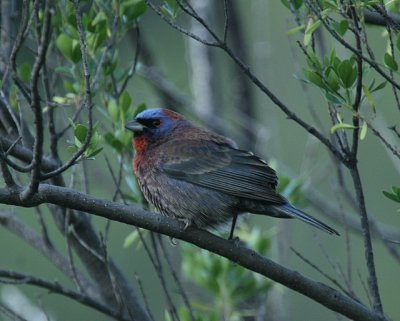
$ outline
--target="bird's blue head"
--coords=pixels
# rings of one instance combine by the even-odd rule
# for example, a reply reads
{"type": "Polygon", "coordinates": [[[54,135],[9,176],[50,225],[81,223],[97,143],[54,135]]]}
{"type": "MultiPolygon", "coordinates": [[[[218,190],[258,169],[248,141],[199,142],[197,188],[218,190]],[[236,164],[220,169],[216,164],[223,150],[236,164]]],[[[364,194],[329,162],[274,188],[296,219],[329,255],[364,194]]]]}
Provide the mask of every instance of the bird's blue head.
{"type": "Polygon", "coordinates": [[[146,142],[147,144],[166,140],[178,127],[188,123],[183,116],[169,109],[155,108],[157,109],[148,109],[138,114],[135,119],[127,123],[125,127],[126,128],[134,133],[134,139],[140,141],[146,142]]]}

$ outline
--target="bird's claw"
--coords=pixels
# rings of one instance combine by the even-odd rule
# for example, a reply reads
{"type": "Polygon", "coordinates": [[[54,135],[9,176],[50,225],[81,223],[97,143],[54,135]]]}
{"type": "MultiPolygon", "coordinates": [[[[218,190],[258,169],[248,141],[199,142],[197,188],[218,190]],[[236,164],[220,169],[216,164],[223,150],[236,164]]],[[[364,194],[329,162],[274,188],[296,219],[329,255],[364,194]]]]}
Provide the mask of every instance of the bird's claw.
{"type": "Polygon", "coordinates": [[[228,238],[229,243],[230,242],[232,242],[235,247],[239,247],[243,242],[241,241],[239,237],[235,236],[236,237],[228,238]]]}
{"type": "Polygon", "coordinates": [[[189,219],[183,218],[178,220],[180,220],[180,221],[184,223],[184,230],[185,230],[191,225],[191,221],[189,219]]]}
{"type": "Polygon", "coordinates": [[[173,237],[169,236],[169,240],[171,245],[174,246],[178,245],[178,241],[173,237]]]}

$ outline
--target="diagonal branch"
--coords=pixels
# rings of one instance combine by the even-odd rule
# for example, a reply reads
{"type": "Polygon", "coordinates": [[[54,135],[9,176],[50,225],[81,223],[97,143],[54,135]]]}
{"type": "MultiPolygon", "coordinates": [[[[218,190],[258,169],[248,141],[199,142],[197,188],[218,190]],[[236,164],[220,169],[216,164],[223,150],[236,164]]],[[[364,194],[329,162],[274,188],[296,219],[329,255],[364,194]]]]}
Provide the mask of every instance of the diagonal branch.
{"type": "Polygon", "coordinates": [[[363,321],[388,321],[386,317],[378,313],[369,310],[361,303],[324,284],[312,280],[295,271],[282,266],[267,258],[261,256],[255,252],[243,246],[216,236],[208,232],[189,227],[185,230],[183,224],[173,219],[146,211],[135,206],[129,206],[102,199],[72,190],[68,188],[42,184],[37,193],[28,202],[22,203],[18,195],[23,187],[11,189],[4,188],[0,189],[0,203],[19,206],[34,206],[44,203],[49,203],[89,213],[116,221],[143,228],[183,240],[222,256],[248,269],[271,279],[318,302],[325,307],[342,314],[352,319],[363,321]]]}
{"type": "MultiPolygon", "coordinates": [[[[0,225],[16,235],[39,252],[45,257],[61,271],[70,278],[72,278],[72,272],[70,267],[66,258],[52,246],[49,244],[33,230],[31,229],[23,223],[14,215],[0,211],[0,225]]],[[[97,289],[80,271],[78,274],[79,281],[85,288],[86,293],[91,297],[99,301],[100,297],[97,289]]]]}
{"type": "Polygon", "coordinates": [[[66,288],[62,286],[56,282],[50,282],[46,280],[36,277],[29,275],[24,274],[13,271],[4,270],[0,270],[0,278],[4,279],[13,280],[21,284],[25,284],[34,285],[48,290],[52,292],[69,298],[84,305],[92,308],[118,320],[125,321],[131,321],[121,315],[116,311],[112,310],[107,306],[87,296],[71,290],[66,288]]]}
{"type": "Polygon", "coordinates": [[[343,162],[347,162],[347,161],[339,150],[332,144],[328,138],[323,135],[320,131],[303,120],[288,107],[251,71],[249,66],[244,63],[240,58],[236,56],[232,49],[217,36],[199,16],[193,13],[191,8],[189,9],[184,6],[180,8],[185,8],[185,12],[189,14],[205,27],[216,40],[216,42],[208,42],[190,33],[165,16],[150,0],[145,0],[146,4],[158,15],[172,27],[178,31],[206,45],[219,48],[224,51],[250,80],[257,87],[277,106],[286,114],[288,118],[293,120],[315,137],[329,149],[333,155],[343,162]]]}

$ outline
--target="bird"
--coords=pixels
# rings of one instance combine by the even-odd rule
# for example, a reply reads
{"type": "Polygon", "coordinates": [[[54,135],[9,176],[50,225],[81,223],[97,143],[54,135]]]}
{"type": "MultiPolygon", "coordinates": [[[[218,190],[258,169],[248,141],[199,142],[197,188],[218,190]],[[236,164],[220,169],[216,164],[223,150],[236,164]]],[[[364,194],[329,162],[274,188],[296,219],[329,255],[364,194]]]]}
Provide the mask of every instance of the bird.
{"type": "Polygon", "coordinates": [[[331,234],[340,235],[335,229],[295,207],[283,196],[277,192],[278,177],[275,171],[261,158],[248,151],[239,149],[233,140],[197,126],[180,114],[170,109],[153,108],[144,110],[126,124],[125,128],[133,133],[132,145],[135,150],[133,161],[133,170],[145,198],[162,214],[176,219],[184,223],[185,229],[190,226],[208,230],[231,222],[229,239],[233,239],[237,216],[241,214],[248,213],[264,215],[280,218],[296,218],[331,234]]]}

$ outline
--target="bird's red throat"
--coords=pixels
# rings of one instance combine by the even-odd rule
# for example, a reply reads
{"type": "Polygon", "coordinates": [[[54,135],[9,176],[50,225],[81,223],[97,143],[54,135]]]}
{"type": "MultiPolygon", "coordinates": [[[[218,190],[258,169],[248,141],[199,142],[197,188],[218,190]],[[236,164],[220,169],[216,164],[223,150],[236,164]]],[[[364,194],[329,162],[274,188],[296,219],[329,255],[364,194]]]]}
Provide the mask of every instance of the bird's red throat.
{"type": "Polygon", "coordinates": [[[143,135],[142,135],[135,137],[133,140],[133,144],[136,151],[137,152],[141,152],[145,150],[147,148],[149,143],[147,138],[143,135]]]}

